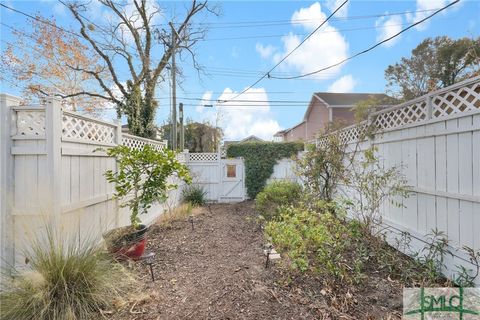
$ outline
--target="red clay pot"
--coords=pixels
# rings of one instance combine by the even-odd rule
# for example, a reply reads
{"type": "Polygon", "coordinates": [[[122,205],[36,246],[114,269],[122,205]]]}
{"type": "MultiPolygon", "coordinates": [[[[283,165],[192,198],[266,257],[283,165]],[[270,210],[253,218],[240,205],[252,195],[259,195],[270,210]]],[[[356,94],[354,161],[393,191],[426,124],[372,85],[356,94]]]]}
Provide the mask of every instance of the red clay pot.
{"type": "Polygon", "coordinates": [[[109,252],[113,254],[116,259],[123,260],[130,259],[134,260],[138,260],[144,253],[146,245],[146,234],[147,228],[145,225],[141,225],[135,230],[127,230],[132,228],[130,227],[123,227],[114,229],[104,234],[104,238],[106,241],[109,252]]]}

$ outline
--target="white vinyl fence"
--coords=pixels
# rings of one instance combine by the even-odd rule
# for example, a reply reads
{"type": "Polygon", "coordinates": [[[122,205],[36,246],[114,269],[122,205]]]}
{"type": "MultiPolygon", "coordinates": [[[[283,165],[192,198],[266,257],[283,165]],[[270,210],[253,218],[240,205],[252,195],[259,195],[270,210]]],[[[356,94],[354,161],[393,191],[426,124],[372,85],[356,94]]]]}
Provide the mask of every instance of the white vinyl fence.
{"type": "MultiPolygon", "coordinates": [[[[67,234],[78,234],[84,237],[100,238],[102,233],[110,228],[129,224],[129,215],[128,208],[119,208],[117,201],[112,199],[114,186],[106,181],[104,174],[106,170],[116,168],[115,159],[106,156],[105,152],[99,149],[121,144],[134,148],[149,144],[157,148],[167,147],[165,142],[145,139],[122,133],[120,124],[115,124],[72,112],[63,111],[59,100],[49,99],[45,105],[19,106],[19,99],[2,93],[0,97],[0,151],[0,170],[1,245],[0,249],[2,266],[22,262],[22,252],[26,247],[25,242],[33,239],[37,233],[44,232],[46,223],[53,221],[67,234]]],[[[145,224],[150,223],[167,209],[177,204],[181,190],[181,185],[178,190],[172,191],[167,202],[152,207],[147,214],[140,217],[145,224]]]]}
{"type": "MultiPolygon", "coordinates": [[[[389,236],[392,242],[402,232],[408,232],[412,237],[412,252],[421,250],[425,245],[426,235],[434,229],[440,230],[446,233],[455,254],[454,258],[447,257],[447,266],[446,275],[453,276],[459,265],[472,268],[462,246],[467,246],[475,250],[480,250],[480,77],[476,77],[391,108],[372,114],[368,121],[345,128],[332,134],[338,134],[343,141],[352,147],[358,143],[369,124],[373,124],[376,131],[373,138],[361,141],[359,145],[361,150],[373,145],[378,147],[378,154],[387,168],[394,166],[399,167],[408,180],[413,192],[407,199],[403,200],[403,208],[386,203],[382,209],[383,222],[391,232],[389,236]]],[[[326,141],[322,136],[316,143],[321,144],[326,141]]]]}

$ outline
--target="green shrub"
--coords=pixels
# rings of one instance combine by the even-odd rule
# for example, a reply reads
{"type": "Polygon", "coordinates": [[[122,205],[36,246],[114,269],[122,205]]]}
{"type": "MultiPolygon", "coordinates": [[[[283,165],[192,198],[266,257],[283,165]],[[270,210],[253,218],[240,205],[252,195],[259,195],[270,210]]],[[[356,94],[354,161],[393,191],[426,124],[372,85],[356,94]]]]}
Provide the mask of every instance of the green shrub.
{"type": "Polygon", "coordinates": [[[255,202],[256,208],[260,215],[267,221],[272,219],[277,216],[280,207],[285,206],[292,205],[299,201],[302,193],[302,186],[295,182],[285,181],[274,181],[266,186],[261,192],[256,195],[255,202]]]}
{"type": "Polygon", "coordinates": [[[338,218],[333,215],[336,206],[324,201],[323,207],[321,212],[316,212],[301,208],[287,207],[280,208],[280,219],[270,221],[266,226],[266,232],[278,250],[287,255],[291,267],[296,270],[305,271],[310,270],[332,276],[338,279],[344,278],[347,274],[349,267],[345,259],[354,238],[354,234],[348,224],[343,220],[338,218]]]}
{"type": "Polygon", "coordinates": [[[183,202],[191,204],[193,206],[201,206],[205,204],[205,197],[207,192],[200,186],[198,185],[189,185],[191,186],[186,186],[182,191],[182,198],[183,202]]]}
{"type": "Polygon", "coordinates": [[[4,279],[3,286],[0,292],[1,320],[8,320],[18,319],[27,320],[51,320],[62,319],[71,320],[100,319],[99,310],[108,308],[115,298],[119,297],[132,279],[121,265],[114,262],[96,245],[92,245],[92,241],[79,242],[78,238],[65,241],[56,237],[49,231],[45,241],[33,241],[30,251],[26,256],[30,267],[28,271],[11,270],[12,279],[4,279]]]}
{"type": "Polygon", "coordinates": [[[248,142],[229,145],[227,151],[227,157],[243,157],[245,160],[245,165],[246,177],[245,181],[248,195],[253,200],[262,189],[265,185],[268,178],[272,175],[274,167],[278,160],[295,156],[298,152],[303,150],[304,144],[301,142],[248,142]]]}

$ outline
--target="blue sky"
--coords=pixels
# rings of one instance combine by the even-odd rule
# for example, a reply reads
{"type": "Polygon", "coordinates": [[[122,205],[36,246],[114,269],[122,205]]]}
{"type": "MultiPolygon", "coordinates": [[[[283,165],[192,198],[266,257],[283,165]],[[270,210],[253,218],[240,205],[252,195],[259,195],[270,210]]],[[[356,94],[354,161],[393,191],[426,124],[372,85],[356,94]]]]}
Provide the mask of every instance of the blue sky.
{"type": "MultiPolygon", "coordinates": [[[[194,23],[204,23],[209,29],[205,41],[200,41],[196,48],[198,62],[204,66],[206,75],[199,76],[188,58],[184,60],[178,59],[184,73],[178,93],[177,102],[185,103],[186,117],[195,120],[216,122],[224,128],[226,139],[239,139],[253,134],[269,139],[276,130],[290,127],[300,122],[313,92],[322,91],[347,92],[385,92],[384,70],[387,66],[400,60],[401,56],[408,56],[413,48],[425,38],[446,35],[453,38],[466,37],[478,37],[480,29],[480,2],[464,0],[436,16],[418,28],[411,29],[387,45],[382,46],[341,66],[314,77],[298,80],[283,80],[265,79],[235,101],[211,108],[202,108],[201,104],[213,104],[208,100],[201,102],[192,99],[228,99],[252,84],[309,33],[342,1],[330,0],[318,2],[294,1],[225,1],[211,4],[220,7],[221,16],[201,14],[194,23]],[[272,101],[271,103],[248,102],[244,100],[272,101]],[[285,100],[298,102],[280,105],[285,100]]],[[[386,1],[357,1],[353,0],[273,72],[277,75],[294,75],[315,70],[336,62],[368,47],[384,37],[396,33],[406,26],[448,3],[448,0],[386,1]]],[[[58,24],[67,27],[77,27],[67,11],[56,1],[1,1],[5,4],[32,14],[37,12],[46,16],[55,16],[58,24]]],[[[160,124],[168,119],[170,87],[167,79],[159,88],[157,93],[160,103],[156,120],[160,124]]],[[[19,27],[28,26],[25,17],[1,8],[1,21],[7,25],[19,27]]],[[[176,15],[180,17],[187,3],[178,1],[160,2],[167,16],[176,15]]],[[[99,6],[92,6],[93,12],[90,16],[95,22],[101,22],[105,13],[99,6]]],[[[2,48],[8,42],[14,42],[9,29],[1,25],[2,48]]],[[[18,95],[20,90],[3,82],[0,91],[18,95]]],[[[111,118],[112,114],[106,113],[104,117],[111,118]]]]}

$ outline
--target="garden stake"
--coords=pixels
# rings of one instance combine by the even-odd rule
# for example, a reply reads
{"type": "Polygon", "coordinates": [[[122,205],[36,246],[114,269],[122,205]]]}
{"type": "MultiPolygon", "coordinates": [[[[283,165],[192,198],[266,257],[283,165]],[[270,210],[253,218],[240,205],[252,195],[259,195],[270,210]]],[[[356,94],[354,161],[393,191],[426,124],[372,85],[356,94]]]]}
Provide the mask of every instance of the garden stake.
{"type": "Polygon", "coordinates": [[[193,216],[190,215],[189,218],[190,224],[191,222],[191,228],[193,232],[194,229],[194,221],[193,216]]]}
{"type": "Polygon", "coordinates": [[[267,254],[265,255],[267,256],[266,261],[265,268],[267,269],[269,265],[269,261],[270,259],[269,257],[272,249],[272,245],[268,245],[266,251],[267,254]]]}
{"type": "Polygon", "coordinates": [[[153,270],[153,262],[149,261],[151,262],[147,262],[147,263],[149,266],[152,279],[152,283],[153,282],[155,281],[153,270]]]}
{"type": "Polygon", "coordinates": [[[211,216],[212,214],[212,212],[211,207],[209,202],[208,205],[208,209],[211,216]]]}
{"type": "Polygon", "coordinates": [[[149,267],[152,280],[153,283],[155,280],[154,274],[153,271],[153,265],[155,254],[154,252],[150,252],[150,253],[143,255],[140,259],[145,261],[145,262],[149,267]]]}

